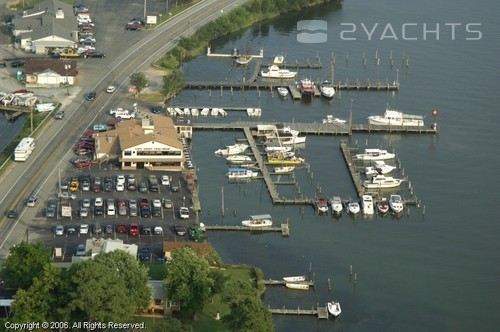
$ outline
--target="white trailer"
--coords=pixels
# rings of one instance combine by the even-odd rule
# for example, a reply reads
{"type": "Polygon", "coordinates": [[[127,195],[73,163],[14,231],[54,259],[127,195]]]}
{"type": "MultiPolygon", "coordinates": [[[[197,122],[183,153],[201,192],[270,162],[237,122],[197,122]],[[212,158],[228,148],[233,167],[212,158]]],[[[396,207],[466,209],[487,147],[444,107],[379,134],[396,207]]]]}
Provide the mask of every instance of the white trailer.
{"type": "Polygon", "coordinates": [[[14,160],[17,161],[26,161],[31,154],[35,147],[35,141],[34,139],[30,137],[25,137],[27,138],[23,138],[16,148],[14,154],[14,160]]]}

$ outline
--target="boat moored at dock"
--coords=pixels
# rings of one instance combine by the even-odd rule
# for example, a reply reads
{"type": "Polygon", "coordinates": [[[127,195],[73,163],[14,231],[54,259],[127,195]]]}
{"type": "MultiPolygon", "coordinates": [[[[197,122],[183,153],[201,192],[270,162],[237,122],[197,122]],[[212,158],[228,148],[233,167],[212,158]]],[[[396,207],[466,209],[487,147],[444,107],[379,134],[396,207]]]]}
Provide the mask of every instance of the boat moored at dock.
{"type": "Polygon", "coordinates": [[[226,176],[227,176],[229,180],[246,180],[258,177],[258,172],[253,171],[245,168],[229,168],[227,173],[226,176]]]}
{"type": "Polygon", "coordinates": [[[314,92],[314,86],[312,82],[309,78],[305,78],[300,81],[299,88],[300,92],[304,95],[312,95],[314,92]]]}
{"type": "Polygon", "coordinates": [[[389,205],[392,211],[397,214],[401,213],[404,209],[404,206],[403,201],[400,195],[392,194],[394,195],[390,195],[389,201],[389,205]]]}
{"type": "Polygon", "coordinates": [[[293,172],[295,168],[295,166],[278,166],[273,168],[274,173],[280,174],[284,174],[293,172]]]}
{"type": "Polygon", "coordinates": [[[375,176],[381,174],[386,174],[391,172],[397,168],[398,167],[391,165],[386,165],[384,161],[378,160],[380,161],[375,161],[375,165],[373,166],[369,166],[365,168],[365,174],[368,176],[375,176]]]}
{"type": "Polygon", "coordinates": [[[333,98],[333,97],[335,94],[335,90],[331,81],[326,80],[320,83],[320,91],[323,96],[327,98],[333,98]]]}
{"type": "Polygon", "coordinates": [[[368,116],[369,125],[401,126],[406,126],[415,127],[424,126],[423,116],[417,115],[403,114],[405,113],[395,110],[391,110],[388,107],[383,115],[368,116]]]}
{"type": "Polygon", "coordinates": [[[342,213],[343,209],[343,206],[341,198],[338,196],[333,196],[330,201],[330,205],[332,210],[332,214],[338,215],[342,213]]]}
{"type": "Polygon", "coordinates": [[[286,287],[290,289],[303,290],[309,290],[309,285],[307,284],[295,283],[287,282],[285,285],[286,287]]]}
{"type": "Polygon", "coordinates": [[[288,79],[293,79],[297,74],[297,72],[288,70],[289,69],[281,69],[276,65],[272,65],[270,66],[269,66],[267,71],[261,71],[261,76],[264,78],[269,78],[288,79]]]}
{"type": "Polygon", "coordinates": [[[251,157],[244,155],[231,155],[226,158],[227,162],[233,164],[239,164],[248,163],[252,161],[251,157]]]}
{"type": "Polygon", "coordinates": [[[283,277],[283,280],[286,282],[302,282],[306,280],[306,277],[304,276],[293,276],[289,277],[283,277]]]}
{"type": "Polygon", "coordinates": [[[402,179],[395,178],[391,177],[387,177],[383,175],[377,175],[369,180],[365,180],[363,184],[364,187],[368,189],[379,189],[392,188],[399,187],[404,180],[402,179]]]}
{"type": "Polygon", "coordinates": [[[380,214],[385,215],[389,211],[390,207],[389,203],[387,199],[388,198],[381,198],[381,199],[377,204],[377,210],[380,214]]]}
{"type": "Polygon", "coordinates": [[[289,92],[287,88],[285,87],[278,87],[277,90],[280,97],[286,98],[288,96],[289,92]]]}
{"type": "Polygon", "coordinates": [[[282,158],[278,157],[269,157],[268,159],[268,163],[272,165],[301,165],[304,161],[304,159],[299,157],[282,158]]]}
{"type": "Polygon", "coordinates": [[[347,208],[348,212],[354,215],[355,215],[360,212],[360,206],[358,202],[350,202],[349,204],[348,202],[347,208]]]}
{"type": "Polygon", "coordinates": [[[362,200],[361,202],[362,206],[363,214],[368,215],[372,215],[374,214],[374,210],[373,197],[370,195],[366,194],[362,196],[362,200]]]}
{"type": "Polygon", "coordinates": [[[267,214],[264,214],[260,215],[250,215],[248,219],[242,221],[241,223],[243,226],[256,228],[263,227],[271,227],[273,223],[271,215],[267,214]]]}
{"type": "Polygon", "coordinates": [[[249,145],[245,144],[237,144],[233,145],[229,145],[222,149],[216,150],[214,154],[224,156],[236,155],[243,152],[249,148],[249,145]]]}
{"type": "Polygon", "coordinates": [[[328,207],[328,203],[326,199],[321,198],[319,199],[318,199],[316,203],[317,209],[318,214],[324,214],[328,213],[329,208],[328,207]]]}
{"type": "Polygon", "coordinates": [[[341,303],[332,301],[327,303],[328,311],[330,314],[336,318],[341,314],[341,309],[340,304],[341,303]]]}
{"type": "Polygon", "coordinates": [[[360,154],[356,154],[356,159],[359,160],[368,161],[383,160],[396,158],[394,153],[390,153],[386,150],[380,149],[365,149],[364,153],[360,154]]]}

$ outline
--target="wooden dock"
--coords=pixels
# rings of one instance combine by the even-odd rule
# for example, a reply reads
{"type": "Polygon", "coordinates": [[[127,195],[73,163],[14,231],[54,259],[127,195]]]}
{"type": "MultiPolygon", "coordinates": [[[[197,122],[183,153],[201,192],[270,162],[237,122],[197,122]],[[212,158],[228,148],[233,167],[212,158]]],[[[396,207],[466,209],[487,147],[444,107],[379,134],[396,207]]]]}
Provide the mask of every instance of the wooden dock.
{"type": "Polygon", "coordinates": [[[281,224],[280,227],[250,227],[240,226],[218,225],[205,225],[203,230],[226,231],[246,231],[258,233],[269,232],[281,232],[282,237],[288,237],[290,233],[289,228],[289,224],[281,224]]]}
{"type": "Polygon", "coordinates": [[[328,319],[329,317],[327,307],[319,307],[319,306],[315,308],[313,307],[310,309],[300,309],[300,307],[297,307],[297,309],[286,309],[284,305],[282,309],[274,308],[270,308],[270,306],[268,306],[268,310],[273,314],[290,315],[314,315],[318,316],[318,319],[328,319]]]}

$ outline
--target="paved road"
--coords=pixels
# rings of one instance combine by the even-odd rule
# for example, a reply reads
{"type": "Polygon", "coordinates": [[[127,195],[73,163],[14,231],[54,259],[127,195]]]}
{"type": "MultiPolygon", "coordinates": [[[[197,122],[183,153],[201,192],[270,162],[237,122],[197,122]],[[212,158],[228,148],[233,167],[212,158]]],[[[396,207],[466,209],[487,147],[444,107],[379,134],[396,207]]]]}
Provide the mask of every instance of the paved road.
{"type": "MultiPolygon", "coordinates": [[[[61,121],[55,121],[51,119],[43,134],[37,138],[37,147],[27,162],[13,164],[0,181],[0,214],[2,221],[0,228],[0,258],[6,257],[9,248],[27,237],[29,228],[29,241],[35,241],[42,239],[35,234],[41,220],[36,209],[28,209],[24,207],[25,200],[31,195],[36,195],[42,204],[53,195],[58,179],[59,170],[68,169],[73,147],[83,132],[110,108],[124,102],[128,78],[133,72],[142,71],[150,67],[152,61],[174,46],[179,37],[188,35],[198,27],[245,2],[245,0],[234,1],[224,0],[206,0],[175,16],[154,30],[142,31],[124,31],[125,23],[132,17],[142,15],[142,0],[134,0],[124,6],[122,0],[94,1],[82,1],[88,4],[93,18],[97,25],[96,32],[98,49],[107,53],[106,59],[86,59],[80,62],[81,74],[78,79],[78,88],[70,89],[70,95],[64,100],[65,118],[61,121]],[[85,93],[92,90],[99,92],[94,102],[83,101],[85,93]],[[4,218],[9,209],[17,209],[20,213],[15,221],[4,218]],[[107,94],[103,91],[109,83],[119,86],[119,91],[114,94],[107,94]]],[[[148,12],[156,10],[161,11],[160,5],[165,2],[156,2],[156,6],[150,6],[148,12]]]]}

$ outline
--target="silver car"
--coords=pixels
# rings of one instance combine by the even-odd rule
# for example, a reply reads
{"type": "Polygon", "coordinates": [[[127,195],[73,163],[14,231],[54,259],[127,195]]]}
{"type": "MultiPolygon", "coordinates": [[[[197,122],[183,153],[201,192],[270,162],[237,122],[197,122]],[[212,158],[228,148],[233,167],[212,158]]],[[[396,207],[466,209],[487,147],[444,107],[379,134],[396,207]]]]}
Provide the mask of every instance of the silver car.
{"type": "Polygon", "coordinates": [[[55,235],[60,236],[64,235],[64,226],[62,225],[58,225],[57,227],[56,225],[55,231],[55,235]]]}

